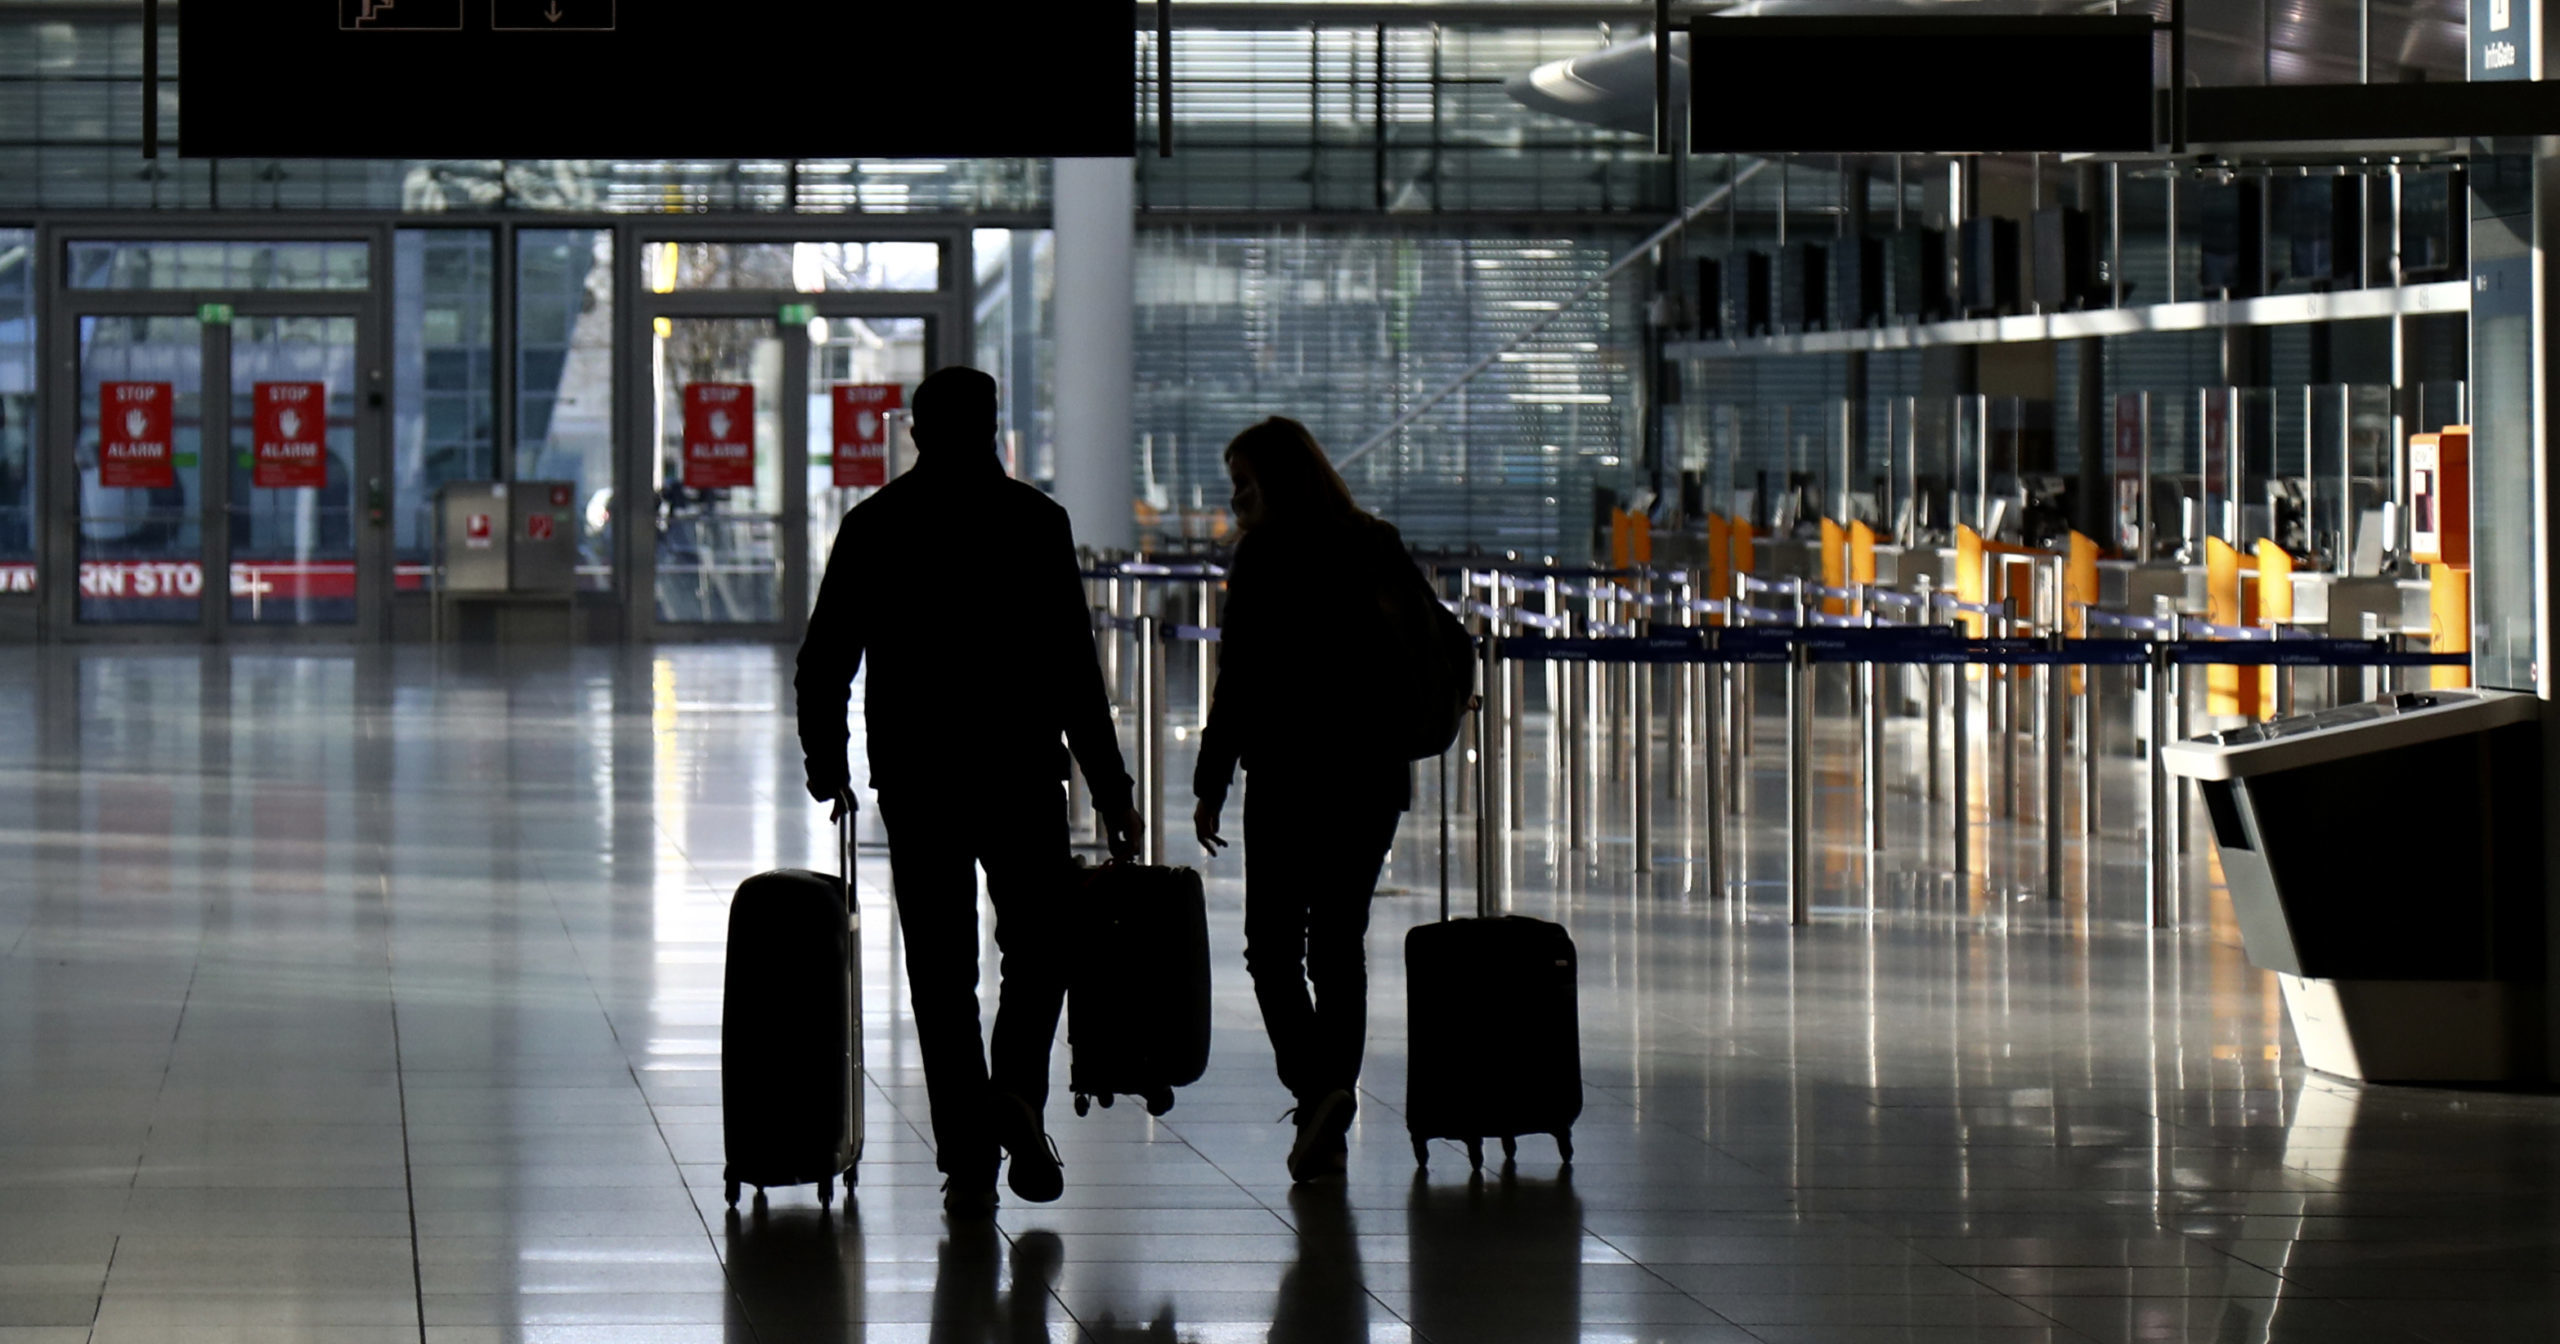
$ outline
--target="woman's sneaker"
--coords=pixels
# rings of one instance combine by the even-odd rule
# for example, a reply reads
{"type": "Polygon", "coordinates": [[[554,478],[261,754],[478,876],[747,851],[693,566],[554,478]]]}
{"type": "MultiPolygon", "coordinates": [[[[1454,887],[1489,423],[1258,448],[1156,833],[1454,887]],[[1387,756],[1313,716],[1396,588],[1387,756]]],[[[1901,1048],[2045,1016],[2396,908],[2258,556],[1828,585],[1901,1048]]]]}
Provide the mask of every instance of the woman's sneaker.
{"type": "Polygon", "coordinates": [[[1297,1136],[1288,1157],[1288,1168],[1294,1182],[1304,1183],[1342,1175],[1347,1167],[1347,1135],[1357,1104],[1349,1091],[1338,1089],[1326,1093],[1314,1102],[1296,1108],[1297,1136]]]}

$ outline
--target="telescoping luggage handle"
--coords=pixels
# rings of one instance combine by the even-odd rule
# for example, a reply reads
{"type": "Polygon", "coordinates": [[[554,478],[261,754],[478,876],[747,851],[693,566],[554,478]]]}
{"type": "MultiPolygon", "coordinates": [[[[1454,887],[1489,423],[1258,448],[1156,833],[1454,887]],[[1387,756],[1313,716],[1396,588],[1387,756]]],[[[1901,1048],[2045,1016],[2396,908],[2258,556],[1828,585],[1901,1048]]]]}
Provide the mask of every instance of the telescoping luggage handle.
{"type": "MultiPolygon", "coordinates": [[[[1439,805],[1439,920],[1445,923],[1450,917],[1450,862],[1451,824],[1448,757],[1467,739],[1462,733],[1459,743],[1454,743],[1437,757],[1439,805]]],[[[1483,696],[1479,694],[1472,696],[1468,711],[1476,717],[1479,741],[1483,730],[1483,696]]],[[[1478,874],[1478,917],[1491,915],[1483,900],[1484,877],[1478,874]]],[[[1484,824],[1481,807],[1477,824],[1484,824]]]]}
{"type": "Polygon", "coordinates": [[[854,880],[856,844],[854,836],[857,805],[849,785],[839,790],[833,807],[837,828],[839,866],[849,931],[858,934],[860,930],[860,915],[854,880]]]}

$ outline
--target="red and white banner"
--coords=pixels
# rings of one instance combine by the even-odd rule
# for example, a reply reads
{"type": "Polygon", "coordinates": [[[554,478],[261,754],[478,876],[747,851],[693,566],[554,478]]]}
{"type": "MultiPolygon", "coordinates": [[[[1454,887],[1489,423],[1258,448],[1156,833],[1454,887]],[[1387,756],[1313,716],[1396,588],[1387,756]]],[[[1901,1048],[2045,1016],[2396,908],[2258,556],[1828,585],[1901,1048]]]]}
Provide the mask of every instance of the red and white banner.
{"type": "Polygon", "coordinates": [[[261,489],[326,488],[326,388],[321,382],[260,382],[253,385],[253,487],[261,489]]]}
{"type": "Polygon", "coordinates": [[[839,488],[869,488],[887,483],[888,412],[902,407],[903,388],[896,384],[835,384],[832,388],[833,450],[833,484],[839,488]]]}
{"type": "Polygon", "coordinates": [[[684,486],[693,489],[749,488],[755,484],[754,430],[754,390],[751,385],[726,383],[687,383],[684,390],[684,486]]]}
{"type": "MultiPolygon", "coordinates": [[[[230,578],[231,595],[241,598],[353,598],[356,592],[356,566],[352,560],[284,561],[234,560],[230,578]]],[[[142,599],[200,597],[204,587],[203,567],[197,561],[84,561],[79,568],[81,597],[93,599],[142,599]]],[[[37,567],[32,563],[0,563],[0,593],[34,593],[37,589],[37,567]]],[[[394,589],[404,592],[425,590],[430,566],[403,563],[394,568],[394,589]]]]}
{"type": "Polygon", "coordinates": [[[108,489],[170,489],[176,486],[172,439],[173,386],[167,382],[105,382],[100,385],[99,485],[108,489]]]}

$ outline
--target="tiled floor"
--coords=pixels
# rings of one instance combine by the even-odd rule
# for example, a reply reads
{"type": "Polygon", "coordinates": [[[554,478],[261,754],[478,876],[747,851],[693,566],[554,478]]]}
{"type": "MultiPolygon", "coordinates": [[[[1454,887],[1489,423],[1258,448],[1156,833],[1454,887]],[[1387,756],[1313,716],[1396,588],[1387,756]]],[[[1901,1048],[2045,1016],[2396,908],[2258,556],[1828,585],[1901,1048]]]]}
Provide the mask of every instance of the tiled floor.
{"type": "MultiPolygon", "coordinates": [[[[1435,910],[1428,802],[1377,905],[1371,1069],[1347,1187],[1292,1191],[1282,1173],[1283,1107],[1239,960],[1237,860],[1210,864],[1219,985],[1214,1063],[1171,1114],[1052,1111],[1072,1184],[1058,1205],[1004,1208],[996,1231],[954,1231],[940,1214],[880,855],[865,852],[869,1147],[855,1204],[830,1217],[803,1188],[737,1217],[720,1205],[717,1035],[725,895],[751,871],[824,859],[824,820],[800,793],[780,656],[691,647],[650,654],[0,652],[0,1064],[0,1344],[255,1341],[1353,1340],[1674,1342],[2547,1340],[2560,1333],[2560,1099],[2341,1085],[2299,1068],[2271,981],[2246,965],[2198,855],[2187,929],[2146,932],[2132,840],[2070,845],[2066,900],[2045,902],[2035,829],[1985,821],[1989,881],[1945,877],[1948,818],[1918,801],[1913,735],[1895,741],[1892,846],[1873,864],[1855,846],[1854,781],[1825,776],[1815,925],[1787,927],[1774,741],[1757,758],[1748,880],[1722,893],[1684,861],[1637,879],[1622,823],[1593,864],[1555,852],[1535,779],[1516,908],[1566,921],[1580,945],[1587,1102],[1569,1175],[1541,1140],[1478,1182],[1449,1144],[1417,1175],[1402,1127],[1402,930],[1435,910]]],[[[1696,838],[1667,804],[1657,846],[1676,861],[1696,838]]]]}

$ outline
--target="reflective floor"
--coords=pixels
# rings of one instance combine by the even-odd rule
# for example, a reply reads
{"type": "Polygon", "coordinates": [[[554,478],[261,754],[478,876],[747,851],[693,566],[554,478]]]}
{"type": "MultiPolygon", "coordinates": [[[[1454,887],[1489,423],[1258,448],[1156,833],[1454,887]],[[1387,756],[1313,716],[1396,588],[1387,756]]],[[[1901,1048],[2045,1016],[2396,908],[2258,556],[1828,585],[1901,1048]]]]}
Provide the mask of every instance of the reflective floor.
{"type": "MultiPolygon", "coordinates": [[[[1569,1174],[1541,1139],[1471,1180],[1463,1150],[1443,1143],[1419,1174],[1403,1130],[1403,929],[1437,912],[1436,806],[1428,787],[1375,909],[1372,1052],[1346,1186],[1292,1191],[1281,1166],[1289,1129],[1240,960],[1238,859],[1208,864],[1219,987],[1213,1064],[1167,1117],[1052,1106],[1070,1191],[971,1235],[943,1221],[879,850],[863,852],[869,1144],[855,1201],[828,1214],[804,1187],[732,1216],[721,1206],[717,1040],[726,894],[752,871],[827,860],[828,830],[800,791],[783,656],[759,648],[624,654],[0,652],[0,1202],[0,1344],[169,1341],[1219,1340],[1640,1341],[2542,1341],[2560,1334],[2560,1098],[2344,1085],[2301,1070],[2271,980],[2245,964],[2205,855],[2190,856],[2183,928],[2145,929],[2137,839],[2070,840],[2061,901],[2045,900],[2040,832],[1983,808],[1973,836],[1989,877],[1949,875],[1953,816],[1922,801],[1916,725],[1894,725],[1885,854],[1862,851],[1849,741],[1826,722],[1814,923],[1788,927],[1776,718],[1752,760],[1746,868],[1721,885],[1694,863],[1695,809],[1661,803],[1653,875],[1634,875],[1627,820],[1613,814],[1586,853],[1561,850],[1546,820],[1543,758],[1531,768],[1513,908],[1566,922],[1579,942],[1587,1101],[1569,1174]]],[[[2137,776],[2105,761],[2102,814],[2139,819],[2137,776]]]]}

